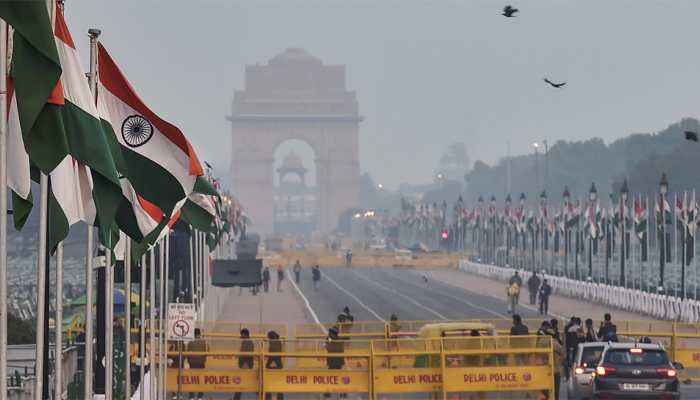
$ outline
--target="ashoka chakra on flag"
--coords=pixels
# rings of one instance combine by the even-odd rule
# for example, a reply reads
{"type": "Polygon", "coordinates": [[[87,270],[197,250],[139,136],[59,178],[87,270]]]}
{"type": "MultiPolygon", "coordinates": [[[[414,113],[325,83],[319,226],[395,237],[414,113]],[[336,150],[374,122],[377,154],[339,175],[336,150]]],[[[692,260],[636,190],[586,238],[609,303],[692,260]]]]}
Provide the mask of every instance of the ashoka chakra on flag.
{"type": "Polygon", "coordinates": [[[124,142],[131,147],[135,148],[143,145],[149,141],[153,135],[154,132],[153,127],[149,121],[140,115],[131,115],[124,120],[122,124],[121,131],[124,142]]]}

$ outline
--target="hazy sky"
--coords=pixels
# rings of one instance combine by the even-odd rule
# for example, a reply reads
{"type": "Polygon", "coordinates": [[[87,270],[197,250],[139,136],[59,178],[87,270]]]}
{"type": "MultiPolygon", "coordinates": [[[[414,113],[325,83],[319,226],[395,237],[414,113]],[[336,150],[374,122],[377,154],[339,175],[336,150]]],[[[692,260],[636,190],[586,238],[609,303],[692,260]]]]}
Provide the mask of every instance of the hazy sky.
{"type": "Polygon", "coordinates": [[[444,148],[453,141],[465,141],[471,158],[493,162],[505,154],[507,140],[513,154],[532,152],[532,141],[601,137],[608,141],[632,133],[657,131],[682,117],[700,117],[700,58],[697,19],[700,14],[700,0],[653,1],[649,0],[539,0],[511,2],[522,11],[515,19],[499,16],[504,3],[492,0],[427,1],[409,0],[382,1],[296,0],[263,1],[207,0],[187,1],[175,0],[66,0],[68,24],[87,64],[88,50],[86,32],[90,26],[103,29],[103,42],[144,100],[163,117],[181,127],[203,158],[225,168],[230,160],[230,127],[224,116],[229,114],[234,90],[243,88],[245,64],[264,63],[287,47],[302,47],[328,64],[346,64],[348,89],[357,91],[361,114],[366,117],[360,128],[361,170],[370,172],[376,181],[394,187],[403,182],[428,182],[444,148]],[[542,77],[569,82],[562,91],[545,86],[542,77]]]}

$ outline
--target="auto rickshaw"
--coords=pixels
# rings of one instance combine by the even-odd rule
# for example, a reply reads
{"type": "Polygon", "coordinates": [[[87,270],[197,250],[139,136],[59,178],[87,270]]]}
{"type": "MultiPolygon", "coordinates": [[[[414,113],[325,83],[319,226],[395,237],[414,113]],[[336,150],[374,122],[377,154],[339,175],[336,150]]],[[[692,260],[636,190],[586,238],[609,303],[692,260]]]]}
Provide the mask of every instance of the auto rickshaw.
{"type": "MultiPolygon", "coordinates": [[[[438,340],[442,338],[465,337],[473,336],[472,332],[478,332],[480,336],[498,336],[496,329],[491,323],[475,322],[450,322],[446,323],[438,323],[425,325],[417,332],[417,338],[426,340],[426,351],[440,351],[441,342],[438,340]]],[[[416,357],[415,363],[415,367],[420,368],[439,366],[440,362],[439,356],[431,356],[424,355],[416,357]]],[[[474,345],[480,346],[480,342],[474,341],[474,345]]]]}

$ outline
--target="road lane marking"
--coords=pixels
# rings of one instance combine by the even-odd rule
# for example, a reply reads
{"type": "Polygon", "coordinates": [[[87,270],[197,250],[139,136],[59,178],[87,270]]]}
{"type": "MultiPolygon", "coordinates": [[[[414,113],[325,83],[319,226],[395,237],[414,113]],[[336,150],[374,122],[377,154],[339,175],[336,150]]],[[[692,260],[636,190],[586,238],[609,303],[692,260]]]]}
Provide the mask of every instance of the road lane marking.
{"type": "Polygon", "coordinates": [[[341,286],[327,274],[324,274],[323,277],[325,278],[332,284],[337,288],[349,296],[357,302],[361,306],[366,310],[377,318],[377,319],[386,323],[387,321],[363,302],[355,295],[341,286]]]}
{"type": "Polygon", "coordinates": [[[396,294],[406,299],[417,306],[424,309],[433,314],[439,318],[444,320],[448,320],[449,318],[445,316],[431,308],[424,305],[411,298],[411,297],[399,292],[394,289],[390,288],[362,276],[354,271],[351,272],[359,278],[364,280],[370,283],[378,286],[388,292],[396,294]]]}
{"type": "MultiPolygon", "coordinates": [[[[482,306],[476,304],[458,297],[452,295],[447,293],[437,293],[440,295],[448,297],[453,299],[459,302],[467,305],[476,309],[478,309],[497,316],[501,318],[509,319],[510,317],[482,306]]],[[[482,295],[482,294],[465,290],[459,287],[445,282],[441,280],[433,279],[433,281],[449,286],[459,289],[464,292],[473,294],[482,295]]],[[[403,282],[418,288],[423,288],[420,286],[405,280],[399,279],[403,282]]]]}
{"type": "Polygon", "coordinates": [[[286,271],[288,280],[292,285],[297,293],[301,298],[305,304],[306,307],[309,312],[314,320],[315,323],[320,327],[321,331],[325,333],[326,329],[320,321],[317,315],[311,306],[309,301],[297,285],[291,275],[288,269],[286,271]]]}

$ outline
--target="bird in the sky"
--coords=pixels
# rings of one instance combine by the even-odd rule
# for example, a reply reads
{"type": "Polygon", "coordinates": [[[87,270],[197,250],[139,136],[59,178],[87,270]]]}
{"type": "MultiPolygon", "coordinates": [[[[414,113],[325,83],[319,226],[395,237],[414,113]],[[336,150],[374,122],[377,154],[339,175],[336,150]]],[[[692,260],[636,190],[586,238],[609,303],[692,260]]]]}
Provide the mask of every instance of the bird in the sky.
{"type": "Polygon", "coordinates": [[[208,169],[213,169],[213,166],[206,161],[204,161],[205,164],[208,169]]]}
{"type": "Polygon", "coordinates": [[[544,78],[544,81],[550,85],[555,88],[562,88],[565,84],[566,86],[566,82],[559,83],[555,83],[546,78],[544,78]]]}
{"type": "Polygon", "coordinates": [[[691,131],[684,131],[685,137],[686,140],[698,142],[699,141],[699,137],[697,132],[691,131]]]}
{"type": "Polygon", "coordinates": [[[503,10],[503,11],[502,15],[508,18],[510,18],[515,17],[515,13],[519,12],[519,10],[515,8],[514,8],[510,5],[506,5],[503,10]]]}

